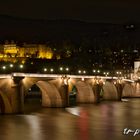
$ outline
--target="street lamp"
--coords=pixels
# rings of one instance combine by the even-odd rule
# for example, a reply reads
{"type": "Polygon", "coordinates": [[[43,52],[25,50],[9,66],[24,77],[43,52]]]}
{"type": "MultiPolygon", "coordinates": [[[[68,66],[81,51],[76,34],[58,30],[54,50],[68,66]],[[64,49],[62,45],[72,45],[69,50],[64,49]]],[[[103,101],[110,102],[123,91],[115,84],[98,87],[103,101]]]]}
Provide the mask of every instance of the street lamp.
{"type": "Polygon", "coordinates": [[[10,68],[14,67],[13,66],[13,64],[10,64],[10,68]]]}
{"type": "Polygon", "coordinates": [[[63,71],[63,67],[60,67],[60,71],[63,71]]]}
{"type": "Polygon", "coordinates": [[[6,66],[3,66],[2,69],[5,70],[6,68],[6,66]]]}
{"type": "Polygon", "coordinates": [[[100,73],[100,70],[96,71],[99,73],[100,73]]]}
{"type": "Polygon", "coordinates": [[[81,70],[78,70],[78,73],[81,74],[81,70]]]}
{"type": "Polygon", "coordinates": [[[55,70],[52,68],[49,70],[52,72],[55,70]]]}
{"type": "Polygon", "coordinates": [[[67,66],[66,71],[69,71],[69,68],[67,66]]]}
{"type": "Polygon", "coordinates": [[[23,67],[22,63],[19,67],[22,69],[23,67]]]}
{"type": "Polygon", "coordinates": [[[83,73],[86,74],[86,71],[84,69],[83,73]]]}
{"type": "Polygon", "coordinates": [[[47,68],[44,68],[44,72],[48,71],[47,70],[47,68]]]}

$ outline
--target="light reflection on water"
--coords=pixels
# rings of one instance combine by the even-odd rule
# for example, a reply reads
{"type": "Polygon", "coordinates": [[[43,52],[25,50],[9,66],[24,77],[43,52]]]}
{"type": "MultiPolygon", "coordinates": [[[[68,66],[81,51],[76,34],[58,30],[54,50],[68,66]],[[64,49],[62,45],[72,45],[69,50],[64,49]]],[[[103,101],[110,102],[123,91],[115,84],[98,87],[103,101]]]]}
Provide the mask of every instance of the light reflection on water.
{"type": "MultiPolygon", "coordinates": [[[[126,136],[122,134],[124,128],[140,128],[140,99],[128,99],[128,101],[118,102],[103,102],[99,104],[90,104],[78,105],[77,107],[67,108],[38,108],[36,112],[34,105],[32,113],[28,108],[27,113],[20,115],[0,115],[0,139],[3,140],[101,140],[105,139],[112,140],[127,140],[140,139],[140,135],[134,137],[130,135],[126,136]]],[[[30,105],[32,104],[27,104],[30,105]]]]}

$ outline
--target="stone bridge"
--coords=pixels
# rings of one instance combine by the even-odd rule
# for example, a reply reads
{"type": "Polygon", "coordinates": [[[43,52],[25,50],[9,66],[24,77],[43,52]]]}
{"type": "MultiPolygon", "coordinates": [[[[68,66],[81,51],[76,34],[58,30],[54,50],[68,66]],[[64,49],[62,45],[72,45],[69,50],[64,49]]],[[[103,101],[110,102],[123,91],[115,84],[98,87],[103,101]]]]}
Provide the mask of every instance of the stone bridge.
{"type": "Polygon", "coordinates": [[[28,94],[28,91],[32,86],[36,84],[39,88],[42,94],[42,106],[47,107],[64,107],[69,106],[69,94],[72,90],[74,86],[77,89],[76,100],[79,103],[96,103],[100,102],[100,95],[102,92],[102,96],[103,100],[113,100],[120,101],[122,97],[140,97],[140,88],[139,81],[135,81],[127,79],[115,77],[90,76],[80,75],[69,75],[47,74],[40,74],[18,73],[11,73],[13,74],[1,75],[0,76],[0,113],[23,113],[24,111],[24,103],[25,95],[28,94]]]}

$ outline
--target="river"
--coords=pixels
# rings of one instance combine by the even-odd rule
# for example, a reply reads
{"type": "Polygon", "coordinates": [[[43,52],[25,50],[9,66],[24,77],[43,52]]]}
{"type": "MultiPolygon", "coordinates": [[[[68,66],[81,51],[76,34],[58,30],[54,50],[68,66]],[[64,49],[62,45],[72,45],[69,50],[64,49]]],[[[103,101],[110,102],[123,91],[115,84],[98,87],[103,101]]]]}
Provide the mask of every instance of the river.
{"type": "Polygon", "coordinates": [[[26,110],[24,114],[10,115],[0,115],[0,140],[134,140],[140,140],[140,133],[135,136],[133,136],[134,133],[123,134],[125,127],[132,130],[140,129],[140,98],[135,98],[133,99],[124,99],[123,101],[119,102],[108,101],[104,101],[98,104],[86,104],[78,105],[74,107],[64,108],[42,108],[39,102],[36,103],[35,101],[29,102],[26,103],[26,110]]]}

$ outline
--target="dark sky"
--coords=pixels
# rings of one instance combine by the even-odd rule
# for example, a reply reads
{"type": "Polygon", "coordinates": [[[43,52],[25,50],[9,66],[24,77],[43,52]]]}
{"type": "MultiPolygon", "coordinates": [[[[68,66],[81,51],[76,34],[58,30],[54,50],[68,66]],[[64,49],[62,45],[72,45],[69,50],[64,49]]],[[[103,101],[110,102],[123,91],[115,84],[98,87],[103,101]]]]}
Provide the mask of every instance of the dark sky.
{"type": "Polygon", "coordinates": [[[95,22],[123,22],[136,21],[140,22],[140,0],[0,0],[0,14],[12,15],[21,17],[34,18],[56,19],[77,19],[90,21],[95,22]]]}

